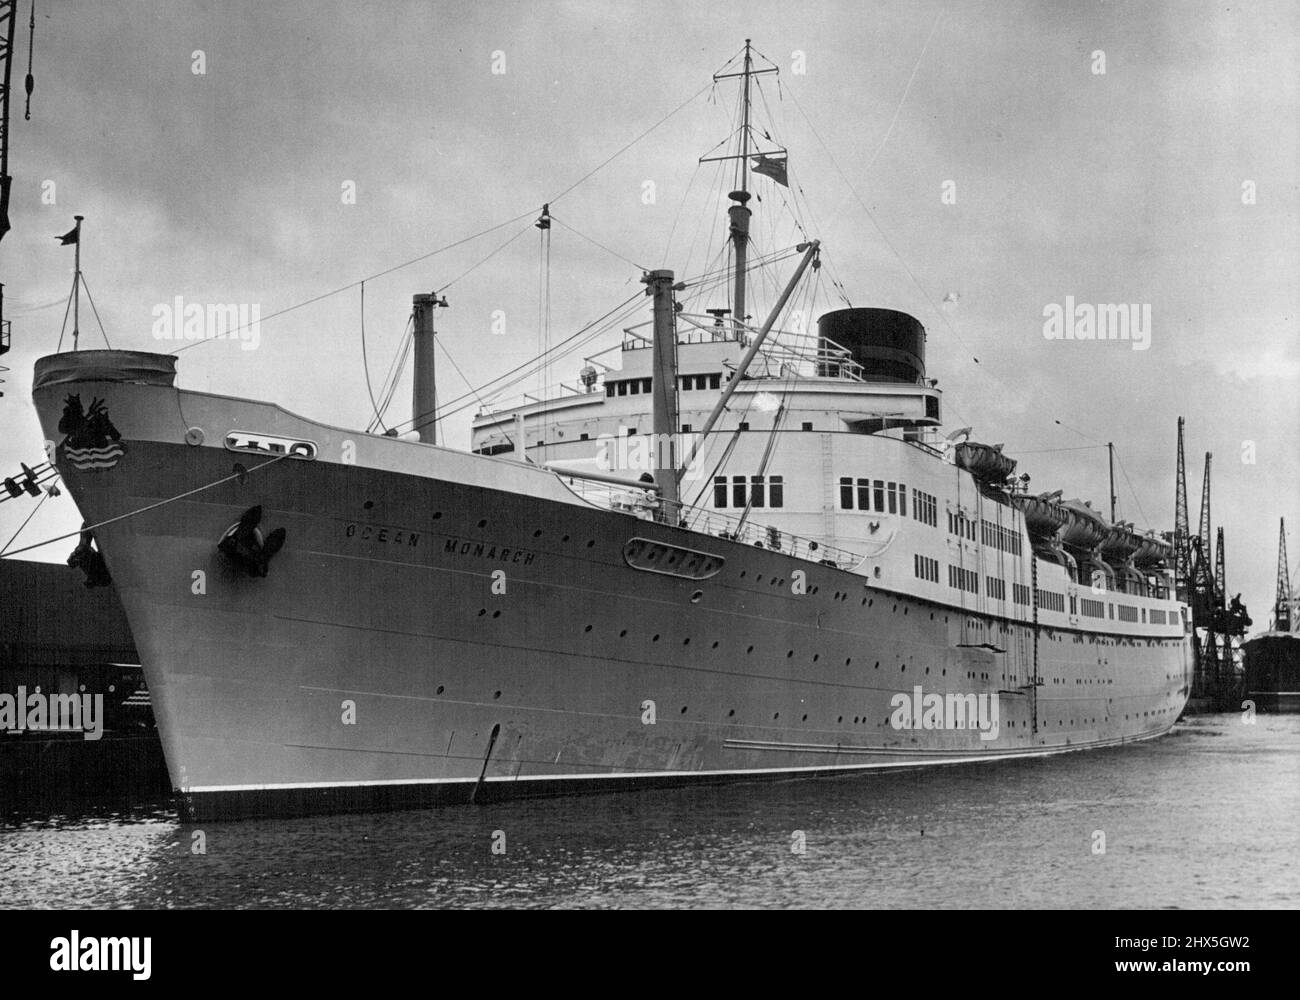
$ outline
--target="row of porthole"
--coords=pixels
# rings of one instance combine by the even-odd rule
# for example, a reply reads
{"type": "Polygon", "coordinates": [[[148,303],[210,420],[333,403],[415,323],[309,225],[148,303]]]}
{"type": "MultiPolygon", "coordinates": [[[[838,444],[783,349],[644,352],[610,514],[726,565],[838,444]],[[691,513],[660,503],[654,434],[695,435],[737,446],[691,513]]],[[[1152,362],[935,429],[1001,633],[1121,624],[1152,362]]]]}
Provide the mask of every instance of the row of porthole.
{"type": "MultiPolygon", "coordinates": [[[[651,636],[651,642],[658,643],[662,634],[656,633],[651,636]]],[[[591,633],[594,627],[591,623],[584,626],[584,633],[591,633]]],[[[752,655],[755,649],[752,644],[746,647],[746,655],[752,655]]],[[[619,631],[619,638],[626,638],[628,634],[627,628],[619,631]]],[[[714,640],[711,646],[712,650],[720,647],[720,641],[714,640]]],[[[811,662],[819,662],[821,654],[814,654],[811,662]]],[[[844,665],[849,666],[852,662],[852,657],[846,657],[844,665]]],[[[689,645],[691,641],[690,637],[686,637],[683,641],[683,646],[689,645]]],[[[795,650],[788,650],[787,659],[793,658],[795,650]]],[[[900,666],[900,673],[906,672],[906,663],[900,666]]],[[[878,670],[880,666],[880,661],[875,661],[874,669],[878,670]]],[[[931,669],[927,666],[923,672],[928,675],[931,669]]],[[[942,668],[942,676],[946,676],[946,668],[942,668]]]]}
{"type": "MultiPolygon", "coordinates": [[[[533,538],[538,539],[542,537],[543,533],[541,529],[535,529],[533,533],[533,538]]],[[[561,538],[561,543],[566,543],[570,541],[571,537],[569,534],[564,534],[561,538]]],[[[595,539],[589,539],[586,544],[587,549],[595,546],[595,539]]],[[[486,522],[480,522],[479,527],[484,527],[486,522]]]]}
{"type": "MultiPolygon", "coordinates": [[[[480,519],[477,523],[477,528],[481,530],[486,528],[488,523],[488,519],[480,519]]],[[[436,521],[441,519],[444,514],[440,511],[436,511],[431,514],[431,519],[436,521]]],[[[373,501],[366,501],[362,506],[367,510],[372,509],[374,505],[373,501]]],[[[534,538],[540,538],[543,533],[541,529],[535,529],[533,533],[534,538]]],[[[589,539],[586,544],[587,549],[595,546],[595,539],[589,539]]],[[[571,537],[569,534],[564,534],[561,541],[567,543],[571,537]]]]}

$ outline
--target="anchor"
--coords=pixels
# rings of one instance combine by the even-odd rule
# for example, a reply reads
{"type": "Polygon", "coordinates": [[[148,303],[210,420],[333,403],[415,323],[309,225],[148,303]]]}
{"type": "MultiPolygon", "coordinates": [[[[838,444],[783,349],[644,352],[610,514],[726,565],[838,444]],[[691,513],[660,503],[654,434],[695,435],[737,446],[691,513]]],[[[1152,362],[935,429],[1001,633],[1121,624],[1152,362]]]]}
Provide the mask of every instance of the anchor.
{"type": "Polygon", "coordinates": [[[86,577],[84,584],[87,588],[91,588],[111,585],[112,579],[102,554],[96,546],[93,532],[86,529],[84,521],[78,545],[66,560],[69,567],[82,569],[86,577]]]}
{"type": "Polygon", "coordinates": [[[217,545],[218,550],[232,562],[247,571],[250,576],[267,577],[269,560],[282,548],[286,539],[286,530],[282,527],[276,529],[264,538],[258,526],[264,513],[260,504],[246,510],[237,524],[231,526],[223,535],[217,545]]]}

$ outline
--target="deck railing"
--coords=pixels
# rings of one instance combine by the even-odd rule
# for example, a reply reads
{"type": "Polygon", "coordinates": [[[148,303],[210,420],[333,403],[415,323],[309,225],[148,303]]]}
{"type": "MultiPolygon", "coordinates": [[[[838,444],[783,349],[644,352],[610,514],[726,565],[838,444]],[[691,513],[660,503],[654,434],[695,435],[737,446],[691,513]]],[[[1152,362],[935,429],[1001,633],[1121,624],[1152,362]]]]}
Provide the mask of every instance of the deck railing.
{"type": "MultiPolygon", "coordinates": [[[[671,515],[662,519],[703,535],[720,537],[802,559],[847,570],[854,570],[865,560],[863,555],[794,534],[770,525],[763,525],[711,509],[677,502],[672,506],[671,515]]],[[[661,505],[654,491],[603,483],[557,473],[562,482],[576,495],[591,505],[624,513],[648,521],[660,520],[661,505]]]]}

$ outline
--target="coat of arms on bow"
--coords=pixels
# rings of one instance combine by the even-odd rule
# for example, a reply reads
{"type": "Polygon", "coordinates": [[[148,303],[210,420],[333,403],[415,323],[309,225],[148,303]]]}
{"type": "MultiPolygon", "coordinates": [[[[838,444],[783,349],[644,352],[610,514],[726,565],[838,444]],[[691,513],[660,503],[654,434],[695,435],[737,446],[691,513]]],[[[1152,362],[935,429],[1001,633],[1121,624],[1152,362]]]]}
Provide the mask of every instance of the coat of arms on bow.
{"type": "Polygon", "coordinates": [[[76,468],[83,471],[111,469],[125,453],[125,447],[121,442],[121,435],[110,420],[102,398],[94,398],[88,410],[84,412],[79,395],[71,395],[67,399],[64,411],[57,428],[66,435],[61,445],[65,457],[76,468]]]}

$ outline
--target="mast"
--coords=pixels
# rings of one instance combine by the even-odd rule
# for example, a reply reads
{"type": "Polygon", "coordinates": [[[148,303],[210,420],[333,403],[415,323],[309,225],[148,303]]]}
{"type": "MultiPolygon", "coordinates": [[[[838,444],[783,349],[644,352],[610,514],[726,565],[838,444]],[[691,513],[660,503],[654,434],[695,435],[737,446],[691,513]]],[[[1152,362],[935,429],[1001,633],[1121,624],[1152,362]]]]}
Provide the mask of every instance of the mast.
{"type": "Polygon", "coordinates": [[[1117,498],[1115,492],[1114,467],[1114,447],[1112,442],[1107,442],[1108,453],[1109,475],[1110,513],[1110,520],[1113,526],[1116,522],[1116,506],[1117,498]]]}
{"type": "Polygon", "coordinates": [[[439,299],[435,293],[413,295],[414,378],[412,418],[421,442],[436,444],[436,414],[437,404],[436,381],[434,308],[448,306],[445,298],[439,299]]]}
{"type": "Polygon", "coordinates": [[[642,280],[647,284],[647,295],[653,296],[652,403],[653,421],[653,453],[655,465],[655,482],[659,488],[660,498],[659,519],[676,524],[680,501],[679,474],[677,469],[675,444],[678,430],[677,367],[673,296],[675,288],[673,270],[649,271],[642,280]]]}
{"type": "Polygon", "coordinates": [[[751,40],[747,38],[745,43],[743,82],[741,142],[740,190],[731,192],[729,196],[734,203],[728,210],[735,265],[733,304],[733,316],[742,325],[746,318],[746,276],[747,254],[751,213],[746,204],[750,197],[748,190],[751,68],[751,40]]]}
{"type": "MultiPolygon", "coordinates": [[[[714,81],[739,77],[742,81],[740,149],[736,154],[700,158],[700,163],[736,160],[740,160],[740,188],[728,194],[733,203],[728,209],[730,237],[732,241],[735,264],[732,309],[734,322],[744,324],[746,317],[746,276],[750,218],[752,214],[746,205],[751,196],[748,190],[748,178],[750,151],[751,84],[753,77],[768,73],[779,73],[776,67],[754,69],[751,40],[746,38],[742,71],[734,73],[720,73],[713,76],[714,81]]],[[[786,154],[784,147],[771,151],[775,154],[786,154]]],[[[769,155],[757,149],[754,155],[769,155]]]]}
{"type": "Polygon", "coordinates": [[[74,314],[73,351],[77,350],[79,335],[79,288],[81,279],[80,258],[81,243],[80,232],[83,216],[75,215],[75,233],[74,242],[75,246],[74,285],[73,293],[74,299],[74,314]]]}

